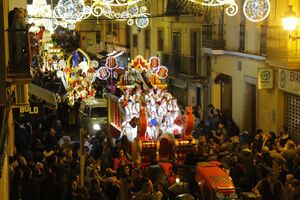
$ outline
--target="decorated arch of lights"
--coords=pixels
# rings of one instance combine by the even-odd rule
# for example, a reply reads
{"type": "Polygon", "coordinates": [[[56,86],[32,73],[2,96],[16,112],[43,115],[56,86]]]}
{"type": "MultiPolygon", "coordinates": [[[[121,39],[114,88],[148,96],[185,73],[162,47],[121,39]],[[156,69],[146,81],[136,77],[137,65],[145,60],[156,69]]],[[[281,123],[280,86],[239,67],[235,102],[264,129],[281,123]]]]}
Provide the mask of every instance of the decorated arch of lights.
{"type": "Polygon", "coordinates": [[[59,25],[63,27],[71,30],[75,29],[76,23],[91,16],[97,17],[105,17],[112,20],[126,21],[129,26],[135,25],[140,28],[144,28],[148,26],[149,22],[149,16],[151,15],[147,12],[147,8],[141,0],[133,0],[129,1],[125,0],[94,0],[90,6],[85,4],[83,0],[60,0],[54,9],[52,10],[50,5],[47,4],[46,0],[33,0],[32,4],[27,6],[29,17],[29,23],[33,23],[37,26],[45,26],[46,29],[52,31],[56,29],[59,25]],[[140,5],[139,2],[142,2],[140,5]]]}

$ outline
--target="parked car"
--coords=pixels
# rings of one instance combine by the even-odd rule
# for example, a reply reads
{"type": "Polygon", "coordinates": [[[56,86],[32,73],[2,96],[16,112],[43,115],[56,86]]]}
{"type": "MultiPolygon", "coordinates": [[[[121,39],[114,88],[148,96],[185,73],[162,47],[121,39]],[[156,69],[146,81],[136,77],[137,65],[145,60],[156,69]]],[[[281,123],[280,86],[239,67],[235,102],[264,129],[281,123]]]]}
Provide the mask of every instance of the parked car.
{"type": "Polygon", "coordinates": [[[81,127],[89,134],[94,134],[101,130],[101,128],[102,128],[107,125],[107,114],[108,116],[107,107],[107,100],[105,99],[88,99],[81,101],[81,102],[79,110],[79,119],[81,127]]]}

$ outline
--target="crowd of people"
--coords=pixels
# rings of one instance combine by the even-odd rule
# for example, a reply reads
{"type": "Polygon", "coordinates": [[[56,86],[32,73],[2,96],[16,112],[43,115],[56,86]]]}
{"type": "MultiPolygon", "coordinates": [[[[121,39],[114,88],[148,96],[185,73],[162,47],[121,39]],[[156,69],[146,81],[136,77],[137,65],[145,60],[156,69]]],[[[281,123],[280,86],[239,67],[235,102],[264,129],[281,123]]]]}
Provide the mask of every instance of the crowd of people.
{"type": "MultiPolygon", "coordinates": [[[[170,199],[170,193],[161,181],[151,179],[146,169],[142,168],[140,159],[132,160],[127,155],[123,139],[117,141],[113,145],[108,136],[106,130],[102,130],[96,135],[89,139],[89,143],[86,147],[84,186],[80,184],[79,176],[80,174],[79,141],[73,140],[66,136],[64,132],[68,125],[68,121],[61,123],[66,116],[61,118],[61,107],[56,110],[50,110],[44,113],[41,120],[30,122],[15,122],[15,143],[17,152],[15,156],[10,158],[10,200],[20,199],[25,200],[43,199],[74,200],[107,199],[111,200],[118,199],[170,199]]],[[[229,174],[236,188],[245,192],[253,192],[261,196],[261,200],[300,200],[300,147],[290,138],[287,127],[283,127],[277,134],[273,132],[265,132],[259,128],[255,133],[241,132],[234,122],[224,120],[221,113],[210,104],[208,114],[200,114],[198,109],[194,107],[195,127],[193,135],[197,141],[196,145],[191,146],[191,150],[186,157],[184,165],[189,166],[195,166],[197,162],[204,161],[218,160],[229,174]]],[[[190,191],[193,195],[197,191],[190,191]]]]}
{"type": "Polygon", "coordinates": [[[36,200],[40,199],[45,200],[82,200],[128,199],[133,196],[137,199],[143,199],[147,196],[151,199],[162,199],[163,194],[162,185],[159,181],[152,183],[150,179],[145,176],[144,172],[141,168],[141,164],[139,160],[132,161],[127,158],[123,148],[123,141],[117,141],[115,147],[111,146],[111,142],[109,141],[105,130],[101,130],[97,135],[85,142],[85,148],[86,154],[84,172],[85,170],[84,186],[80,184],[79,176],[80,174],[80,160],[79,156],[80,142],[65,135],[64,130],[67,128],[62,125],[60,113],[60,108],[57,110],[48,110],[43,113],[42,119],[29,122],[15,122],[15,137],[16,155],[10,158],[10,199],[15,200],[36,200]]]}
{"type": "Polygon", "coordinates": [[[300,146],[293,140],[289,136],[288,128],[284,126],[276,133],[272,131],[266,132],[261,129],[257,129],[256,133],[252,133],[245,131],[241,132],[234,122],[223,118],[222,114],[219,110],[215,109],[213,105],[209,105],[208,109],[208,113],[204,118],[204,120],[199,118],[200,114],[198,109],[194,108],[196,128],[193,135],[198,138],[199,144],[199,151],[196,153],[198,156],[189,157],[187,164],[194,164],[200,160],[216,160],[220,161],[231,177],[236,188],[240,188],[243,191],[247,192],[252,191],[258,195],[264,200],[275,200],[279,199],[290,200],[296,200],[300,199],[300,146]]]}

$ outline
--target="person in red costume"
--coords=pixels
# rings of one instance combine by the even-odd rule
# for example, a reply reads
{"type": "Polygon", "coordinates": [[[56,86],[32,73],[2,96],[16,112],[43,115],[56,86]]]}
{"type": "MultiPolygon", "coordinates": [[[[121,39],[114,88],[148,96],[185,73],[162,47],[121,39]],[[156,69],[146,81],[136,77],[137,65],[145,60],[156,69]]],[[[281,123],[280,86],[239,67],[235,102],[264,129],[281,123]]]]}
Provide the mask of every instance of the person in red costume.
{"type": "Polygon", "coordinates": [[[121,160],[125,162],[125,164],[128,164],[129,163],[128,159],[127,159],[123,149],[121,149],[119,150],[119,154],[118,158],[115,158],[114,161],[113,166],[114,170],[117,170],[120,164],[121,160]]]}

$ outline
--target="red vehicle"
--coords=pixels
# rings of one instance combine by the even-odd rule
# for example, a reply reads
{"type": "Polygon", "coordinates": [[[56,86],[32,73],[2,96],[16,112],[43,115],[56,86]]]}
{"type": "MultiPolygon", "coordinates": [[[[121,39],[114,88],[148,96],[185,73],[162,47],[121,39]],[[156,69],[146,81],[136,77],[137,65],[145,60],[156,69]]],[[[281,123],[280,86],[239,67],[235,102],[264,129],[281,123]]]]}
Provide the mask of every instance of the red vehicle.
{"type": "Polygon", "coordinates": [[[165,185],[169,186],[169,190],[174,190],[177,194],[190,192],[191,193],[195,193],[195,191],[191,191],[191,187],[188,186],[193,183],[197,184],[198,190],[197,192],[200,199],[203,200],[234,200],[239,199],[237,195],[235,187],[229,175],[220,167],[220,163],[216,161],[212,161],[210,162],[201,162],[192,170],[188,167],[184,167],[182,176],[178,176],[174,170],[174,164],[168,163],[160,163],[154,166],[150,166],[149,170],[150,178],[154,181],[159,178],[165,185]],[[175,179],[180,177],[180,183],[177,183],[175,179]],[[187,175],[187,174],[192,172],[191,176],[187,175]]]}
{"type": "Polygon", "coordinates": [[[195,177],[196,183],[198,184],[200,196],[202,200],[213,200],[238,199],[234,184],[233,183],[230,177],[225,171],[225,170],[219,167],[220,162],[215,161],[211,161],[213,162],[204,162],[198,163],[197,168],[196,166],[195,177]]]}

